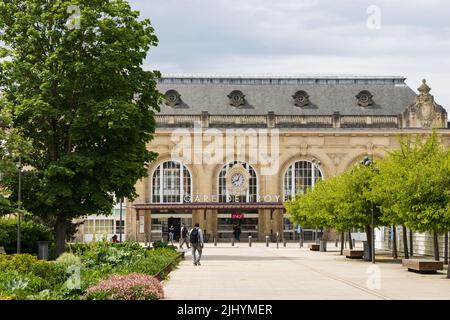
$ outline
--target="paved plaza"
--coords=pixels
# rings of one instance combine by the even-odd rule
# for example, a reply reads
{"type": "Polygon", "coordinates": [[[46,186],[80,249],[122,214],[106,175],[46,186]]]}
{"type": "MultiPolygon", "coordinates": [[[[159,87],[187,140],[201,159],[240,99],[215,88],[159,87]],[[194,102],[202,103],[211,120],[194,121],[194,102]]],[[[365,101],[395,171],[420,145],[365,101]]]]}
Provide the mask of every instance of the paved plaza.
{"type": "Polygon", "coordinates": [[[170,274],[170,278],[164,283],[166,299],[192,300],[221,299],[227,300],[256,299],[340,299],[358,300],[363,299],[450,299],[450,280],[446,278],[446,271],[433,275],[425,275],[409,272],[390,257],[381,257],[374,270],[372,263],[359,260],[351,260],[339,255],[339,249],[329,242],[329,252],[312,252],[306,246],[300,249],[298,244],[290,243],[285,248],[281,243],[278,249],[271,243],[268,249],[264,243],[253,243],[252,248],[245,243],[238,243],[233,247],[229,244],[219,243],[217,247],[207,243],[203,251],[202,266],[193,266],[190,252],[186,252],[186,259],[180,263],[179,267],[170,274]]]}

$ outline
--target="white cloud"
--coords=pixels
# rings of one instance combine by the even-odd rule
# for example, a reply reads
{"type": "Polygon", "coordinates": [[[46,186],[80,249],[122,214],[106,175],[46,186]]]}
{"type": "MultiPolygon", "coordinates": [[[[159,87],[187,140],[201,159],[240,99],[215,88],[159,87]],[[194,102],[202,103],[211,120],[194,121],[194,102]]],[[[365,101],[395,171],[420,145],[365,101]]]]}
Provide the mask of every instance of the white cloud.
{"type": "Polygon", "coordinates": [[[210,73],[233,74],[239,73],[274,74],[288,74],[311,73],[401,75],[408,78],[407,82],[414,89],[418,87],[422,78],[427,78],[437,101],[450,111],[450,92],[446,87],[450,79],[450,23],[448,17],[450,2],[446,0],[369,0],[301,0],[131,0],[132,6],[141,12],[142,17],[150,18],[160,40],[159,46],[151,51],[146,66],[150,69],[157,69],[165,73],[210,73]],[[381,30],[371,30],[367,28],[367,9],[371,4],[381,8],[381,30]]]}

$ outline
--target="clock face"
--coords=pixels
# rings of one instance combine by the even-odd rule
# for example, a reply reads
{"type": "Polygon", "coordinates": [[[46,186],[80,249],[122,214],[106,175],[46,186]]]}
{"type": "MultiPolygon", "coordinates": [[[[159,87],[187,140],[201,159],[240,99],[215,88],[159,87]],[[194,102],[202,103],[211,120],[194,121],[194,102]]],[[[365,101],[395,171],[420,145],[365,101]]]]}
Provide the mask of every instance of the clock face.
{"type": "Polygon", "coordinates": [[[233,186],[234,187],[239,187],[243,186],[245,178],[244,177],[241,173],[236,173],[231,176],[231,183],[233,186]]]}

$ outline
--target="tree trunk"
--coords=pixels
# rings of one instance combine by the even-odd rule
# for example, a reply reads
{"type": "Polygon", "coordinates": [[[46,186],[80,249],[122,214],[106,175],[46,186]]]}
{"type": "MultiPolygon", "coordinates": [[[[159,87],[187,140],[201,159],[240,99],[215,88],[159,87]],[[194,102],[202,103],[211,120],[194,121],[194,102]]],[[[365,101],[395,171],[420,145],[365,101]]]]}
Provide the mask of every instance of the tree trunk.
{"type": "Polygon", "coordinates": [[[393,246],[392,250],[393,258],[396,259],[398,258],[397,243],[397,237],[396,226],[393,226],[393,246]]]}
{"type": "Polygon", "coordinates": [[[372,230],[370,226],[368,225],[365,227],[366,231],[367,242],[369,254],[368,260],[372,260],[372,238],[373,240],[372,234],[372,230]]]}
{"type": "Polygon", "coordinates": [[[341,232],[341,244],[340,255],[343,255],[344,246],[345,242],[345,233],[343,232],[341,232]]]}
{"type": "Polygon", "coordinates": [[[66,229],[66,219],[64,214],[59,214],[57,218],[56,227],[56,256],[58,256],[64,252],[65,250],[66,229]]]}
{"type": "Polygon", "coordinates": [[[411,229],[409,231],[410,250],[410,257],[412,258],[414,254],[413,241],[413,233],[411,229]]]}
{"type": "Polygon", "coordinates": [[[444,260],[444,264],[448,265],[449,263],[448,259],[449,257],[448,258],[449,252],[449,245],[448,240],[449,242],[448,232],[445,232],[445,245],[444,243],[445,247],[444,260]]]}
{"type": "Polygon", "coordinates": [[[348,233],[349,247],[351,249],[353,249],[352,239],[351,235],[351,231],[349,229],[348,233]]]}
{"type": "Polygon", "coordinates": [[[435,230],[433,233],[434,247],[434,251],[435,261],[440,261],[439,248],[438,234],[435,230]]]}
{"type": "Polygon", "coordinates": [[[404,255],[405,259],[409,259],[408,241],[407,236],[407,230],[405,226],[402,226],[403,239],[404,249],[404,255]]]}

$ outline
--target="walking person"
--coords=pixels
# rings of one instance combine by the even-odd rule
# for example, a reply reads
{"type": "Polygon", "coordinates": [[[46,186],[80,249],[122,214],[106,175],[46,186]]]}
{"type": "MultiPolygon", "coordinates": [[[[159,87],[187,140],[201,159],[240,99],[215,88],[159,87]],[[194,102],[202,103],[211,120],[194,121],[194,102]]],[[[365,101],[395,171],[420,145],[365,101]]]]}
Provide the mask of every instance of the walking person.
{"type": "Polygon", "coordinates": [[[200,260],[202,255],[203,241],[203,233],[199,226],[199,223],[196,223],[194,227],[190,232],[190,241],[192,249],[192,253],[193,263],[195,265],[201,265],[200,260]]]}
{"type": "Polygon", "coordinates": [[[180,234],[180,244],[179,249],[180,247],[180,250],[185,242],[188,249],[190,248],[188,238],[188,229],[184,223],[183,222],[180,234]]]}
{"type": "Polygon", "coordinates": [[[168,232],[169,237],[169,241],[173,246],[174,236],[174,232],[175,230],[173,225],[170,225],[169,230],[169,234],[168,232]]]}

